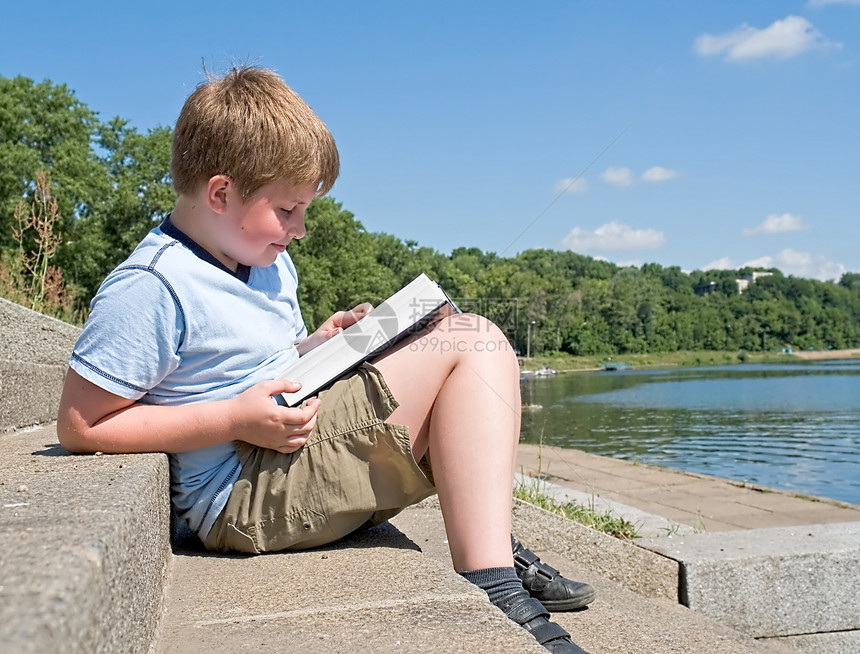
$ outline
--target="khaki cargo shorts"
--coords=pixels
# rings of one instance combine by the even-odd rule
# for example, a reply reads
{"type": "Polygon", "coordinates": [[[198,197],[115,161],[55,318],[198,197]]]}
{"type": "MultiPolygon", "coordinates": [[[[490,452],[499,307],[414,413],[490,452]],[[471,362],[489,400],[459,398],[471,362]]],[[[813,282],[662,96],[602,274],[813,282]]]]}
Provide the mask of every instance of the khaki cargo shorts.
{"type": "Polygon", "coordinates": [[[224,508],[203,544],[212,551],[255,553],[321,546],[340,539],[363,525],[380,523],[435,492],[428,467],[423,460],[424,469],[413,459],[407,426],[384,423],[398,405],[379,371],[370,364],[365,364],[319,393],[320,404],[314,429],[305,445],[296,452],[285,454],[238,441],[234,443],[241,465],[241,473],[224,508]]]}

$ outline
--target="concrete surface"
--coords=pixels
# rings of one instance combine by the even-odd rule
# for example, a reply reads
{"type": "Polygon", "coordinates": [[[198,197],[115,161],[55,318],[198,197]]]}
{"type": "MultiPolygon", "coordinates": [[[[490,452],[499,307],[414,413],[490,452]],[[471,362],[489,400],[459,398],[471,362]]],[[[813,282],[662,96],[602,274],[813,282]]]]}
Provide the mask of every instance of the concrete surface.
{"type": "Polygon", "coordinates": [[[157,650],[158,654],[209,654],[213,652],[245,652],[274,651],[335,654],[374,653],[487,653],[498,652],[547,653],[525,632],[488,603],[486,595],[454,573],[450,566],[422,554],[417,545],[388,524],[351,536],[335,546],[302,552],[270,554],[253,557],[212,555],[193,550],[178,550],[174,557],[157,650]]]}
{"type": "Polygon", "coordinates": [[[581,451],[520,443],[517,470],[582,493],[596,501],[604,499],[632,507],[694,529],[707,532],[860,521],[860,507],[824,498],[816,498],[703,475],[672,470],[589,454],[581,451]]]}
{"type": "Polygon", "coordinates": [[[513,509],[513,532],[532,549],[551,551],[568,558],[646,597],[663,597],[678,603],[679,566],[676,561],[637,546],[632,542],[624,541],[566,519],[535,508],[523,502],[515,501],[513,509]]]}
{"type": "MultiPolygon", "coordinates": [[[[860,507],[824,498],[816,498],[697,474],[693,474],[592,455],[580,451],[520,444],[518,460],[518,470],[543,474],[539,482],[560,498],[568,497],[588,506],[624,517],[638,526],[648,526],[645,519],[652,510],[682,527],[666,531],[660,527],[659,518],[654,523],[658,532],[654,542],[670,549],[682,535],[686,539],[692,530],[695,539],[708,539],[717,550],[723,547],[723,537],[752,553],[756,547],[765,548],[775,571],[792,581],[796,590],[808,573],[805,565],[813,558],[830,571],[827,581],[808,579],[809,593],[802,599],[791,597],[785,606],[769,605],[770,616],[788,624],[796,614],[808,624],[834,620],[829,615],[834,606],[841,620],[852,611],[857,615],[855,597],[859,574],[857,566],[841,569],[845,578],[839,580],[839,562],[828,553],[833,545],[826,539],[817,541],[818,553],[808,552],[808,558],[793,556],[789,545],[777,539],[768,539],[768,530],[790,525],[797,527],[860,522],[860,507]],[[802,610],[788,609],[800,601],[805,602],[810,614],[804,618],[802,610]]],[[[801,652],[812,654],[860,654],[860,629],[775,637],[772,639],[801,652]]],[[[734,597],[722,590],[722,579],[714,575],[713,589],[722,603],[719,609],[726,614],[757,615],[759,602],[771,602],[783,586],[763,584],[753,596],[748,589],[734,597]]],[[[735,574],[739,583],[753,583],[741,574],[735,574]]],[[[727,618],[732,625],[740,618],[727,618]]],[[[750,558],[739,566],[753,564],[750,558]]],[[[703,595],[700,604],[711,601],[703,595]]],[[[728,574],[735,566],[727,565],[728,574]]],[[[647,540],[635,541],[642,546],[647,540]]]]}
{"type": "MultiPolygon", "coordinates": [[[[785,644],[776,642],[761,642],[722,625],[665,597],[648,598],[635,593],[590,567],[587,562],[594,560],[584,544],[580,550],[569,542],[569,521],[531,506],[521,504],[516,508],[514,533],[537,552],[545,562],[559,569],[569,577],[592,584],[598,591],[598,598],[587,609],[566,613],[554,613],[553,619],[570,632],[575,642],[592,654],[625,654],[642,653],[667,654],[739,654],[793,652],[785,644]],[[568,555],[553,554],[542,548],[548,548],[551,552],[568,551],[568,555]],[[532,540],[540,535],[540,546],[532,540]]],[[[400,514],[391,521],[429,556],[444,564],[448,564],[448,553],[440,513],[431,499],[400,514]]],[[[626,544],[629,549],[636,549],[636,545],[626,544]]],[[[619,566],[628,563],[619,559],[619,566]]]]}
{"type": "Polygon", "coordinates": [[[3,435],[0,462],[0,651],[4,654],[79,654],[148,652],[161,612],[161,601],[169,556],[168,467],[165,455],[71,456],[58,446],[54,426],[3,435]]]}
{"type": "MultiPolygon", "coordinates": [[[[432,499],[402,513],[393,523],[355,536],[334,547],[307,552],[251,557],[209,555],[194,548],[193,539],[171,556],[167,548],[167,468],[163,455],[69,456],[58,447],[51,427],[6,436],[0,479],[0,652],[145,652],[158,625],[157,652],[255,652],[265,649],[304,652],[539,652],[533,641],[451,570],[438,506],[432,499]],[[167,594],[161,615],[161,597],[168,560],[167,594]]],[[[554,616],[590,652],[732,653],[817,651],[847,654],[845,636],[806,637],[806,642],[780,640],[757,641],[677,603],[679,563],[656,553],[615,539],[517,501],[514,511],[515,533],[549,563],[599,589],[599,599],[586,610],[554,616]],[[812,649],[810,643],[822,643],[830,649],[812,649]]]]}
{"type": "Polygon", "coordinates": [[[763,529],[744,531],[689,535],[671,539],[649,539],[637,541],[638,545],[678,561],[681,566],[681,601],[689,607],[753,636],[786,636],[859,629],[860,623],[860,522],[763,529]]]}
{"type": "Polygon", "coordinates": [[[860,630],[855,630],[840,632],[815,634],[769,639],[762,639],[766,642],[770,641],[788,646],[795,652],[800,652],[804,654],[860,654],[860,630]]]}
{"type": "Polygon", "coordinates": [[[606,514],[626,520],[634,526],[640,538],[663,537],[673,535],[697,533],[696,528],[669,520],[663,517],[626,504],[577,490],[549,481],[544,478],[529,477],[523,473],[516,473],[514,485],[537,490],[542,494],[552,498],[561,504],[572,502],[589,508],[600,514],[606,514]]]}
{"type": "Polygon", "coordinates": [[[80,332],[79,328],[45,316],[4,299],[0,298],[0,331],[3,335],[4,345],[0,358],[0,439],[3,432],[30,425],[48,422],[56,418],[62,384],[71,351],[80,332]]]}

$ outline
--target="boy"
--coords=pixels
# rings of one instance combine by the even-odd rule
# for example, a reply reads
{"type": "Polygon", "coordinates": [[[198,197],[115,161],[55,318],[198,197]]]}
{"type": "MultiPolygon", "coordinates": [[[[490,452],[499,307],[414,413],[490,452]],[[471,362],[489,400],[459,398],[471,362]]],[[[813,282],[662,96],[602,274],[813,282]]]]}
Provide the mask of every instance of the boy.
{"type": "Polygon", "coordinates": [[[480,347],[490,339],[506,343],[503,334],[487,320],[470,314],[447,318],[348,375],[295,409],[275,403],[273,395],[298,390],[299,384],[276,378],[292,361],[367,314],[369,305],[337,313],[308,335],[297,301],[297,274],[285,250],[290,240],[304,236],[304,213],[311,200],[328,192],[339,173],[339,158],[331,133],[315,114],[274,72],[243,67],[199,86],[186,101],[175,128],[171,172],[178,199],[174,210],[105,281],[92,303],[92,312],[73,353],[57,420],[60,443],[71,452],[168,452],[171,460],[171,496],[175,510],[210,550],[254,553],[312,547],[335,541],[366,523],[380,521],[438,491],[455,570],[487,591],[491,601],[553,653],[583,653],[532,595],[561,610],[583,606],[594,598],[591,587],[566,580],[510,538],[511,482],[519,431],[520,401],[517,362],[510,349],[480,347]],[[443,353],[425,344],[456,336],[457,350],[443,353]],[[429,453],[433,467],[433,483],[416,463],[429,453]],[[414,384],[414,370],[422,370],[421,384],[414,384]]]}

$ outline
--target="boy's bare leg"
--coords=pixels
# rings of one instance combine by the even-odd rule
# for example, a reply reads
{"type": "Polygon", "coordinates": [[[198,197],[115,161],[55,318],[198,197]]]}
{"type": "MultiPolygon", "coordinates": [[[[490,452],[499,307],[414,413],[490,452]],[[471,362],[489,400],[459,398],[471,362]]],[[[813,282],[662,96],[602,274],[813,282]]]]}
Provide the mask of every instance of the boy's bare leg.
{"type": "Polygon", "coordinates": [[[375,362],[400,405],[387,421],[409,426],[416,461],[429,450],[455,571],[513,566],[510,536],[513,471],[520,428],[519,374],[517,360],[506,338],[496,326],[480,316],[465,314],[443,319],[430,330],[405,342],[375,362]]]}
{"type": "Polygon", "coordinates": [[[472,315],[456,315],[438,322],[432,329],[405,342],[375,362],[400,405],[389,418],[389,422],[408,425],[414,455],[417,461],[429,449],[433,471],[455,570],[488,593],[489,600],[530,633],[552,654],[588,654],[571,641],[568,632],[550,621],[546,608],[525,590],[514,569],[510,535],[513,473],[520,426],[519,370],[515,355],[501,331],[486,319],[472,315]]]}

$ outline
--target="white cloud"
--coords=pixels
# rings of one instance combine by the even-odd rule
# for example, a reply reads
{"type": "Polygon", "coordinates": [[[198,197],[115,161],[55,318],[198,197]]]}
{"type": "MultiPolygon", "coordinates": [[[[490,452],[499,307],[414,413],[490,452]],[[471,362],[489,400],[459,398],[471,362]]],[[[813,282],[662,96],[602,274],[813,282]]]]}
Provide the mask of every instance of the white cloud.
{"type": "Polygon", "coordinates": [[[787,275],[822,280],[838,280],[847,270],[842,264],[832,261],[823,255],[796,251],[788,247],[775,256],[766,256],[746,262],[743,266],[771,268],[775,267],[787,275]]]}
{"type": "Polygon", "coordinates": [[[718,259],[702,267],[702,271],[715,270],[730,270],[734,268],[732,264],[731,259],[727,256],[718,259]]]}
{"type": "Polygon", "coordinates": [[[618,186],[626,187],[631,185],[633,180],[632,172],[629,168],[623,167],[609,167],[600,176],[601,179],[607,183],[618,186]]]}
{"type": "Polygon", "coordinates": [[[646,170],[642,175],[642,180],[650,182],[662,182],[670,180],[678,175],[677,171],[659,166],[655,166],[646,170]]]}
{"type": "Polygon", "coordinates": [[[744,61],[766,57],[787,59],[812,49],[829,46],[840,47],[837,43],[828,41],[805,17],[789,16],[776,21],[766,28],[758,29],[744,24],[732,31],[719,35],[703,34],[696,38],[694,46],[697,53],[703,56],[708,56],[724,54],[727,61],[744,61]]]}
{"type": "Polygon", "coordinates": [[[583,193],[587,191],[588,187],[587,181],[581,177],[576,178],[565,178],[558,181],[553,187],[555,192],[560,193],[583,193]]]}
{"type": "Polygon", "coordinates": [[[808,5],[810,7],[821,7],[826,5],[835,4],[860,5],[860,0],[809,0],[808,5]]]}
{"type": "Polygon", "coordinates": [[[774,234],[802,230],[808,228],[801,217],[788,213],[774,214],[768,215],[762,223],[753,228],[747,228],[742,231],[743,236],[751,236],[763,234],[774,234]]]}
{"type": "Polygon", "coordinates": [[[632,259],[634,260],[620,261],[615,264],[621,268],[628,267],[640,268],[643,264],[642,259],[632,259]]]}
{"type": "Polygon", "coordinates": [[[627,225],[613,221],[593,230],[589,230],[577,227],[571,230],[562,243],[563,248],[579,252],[598,251],[636,250],[652,250],[661,248],[667,242],[664,233],[653,229],[634,229],[627,225]]]}

